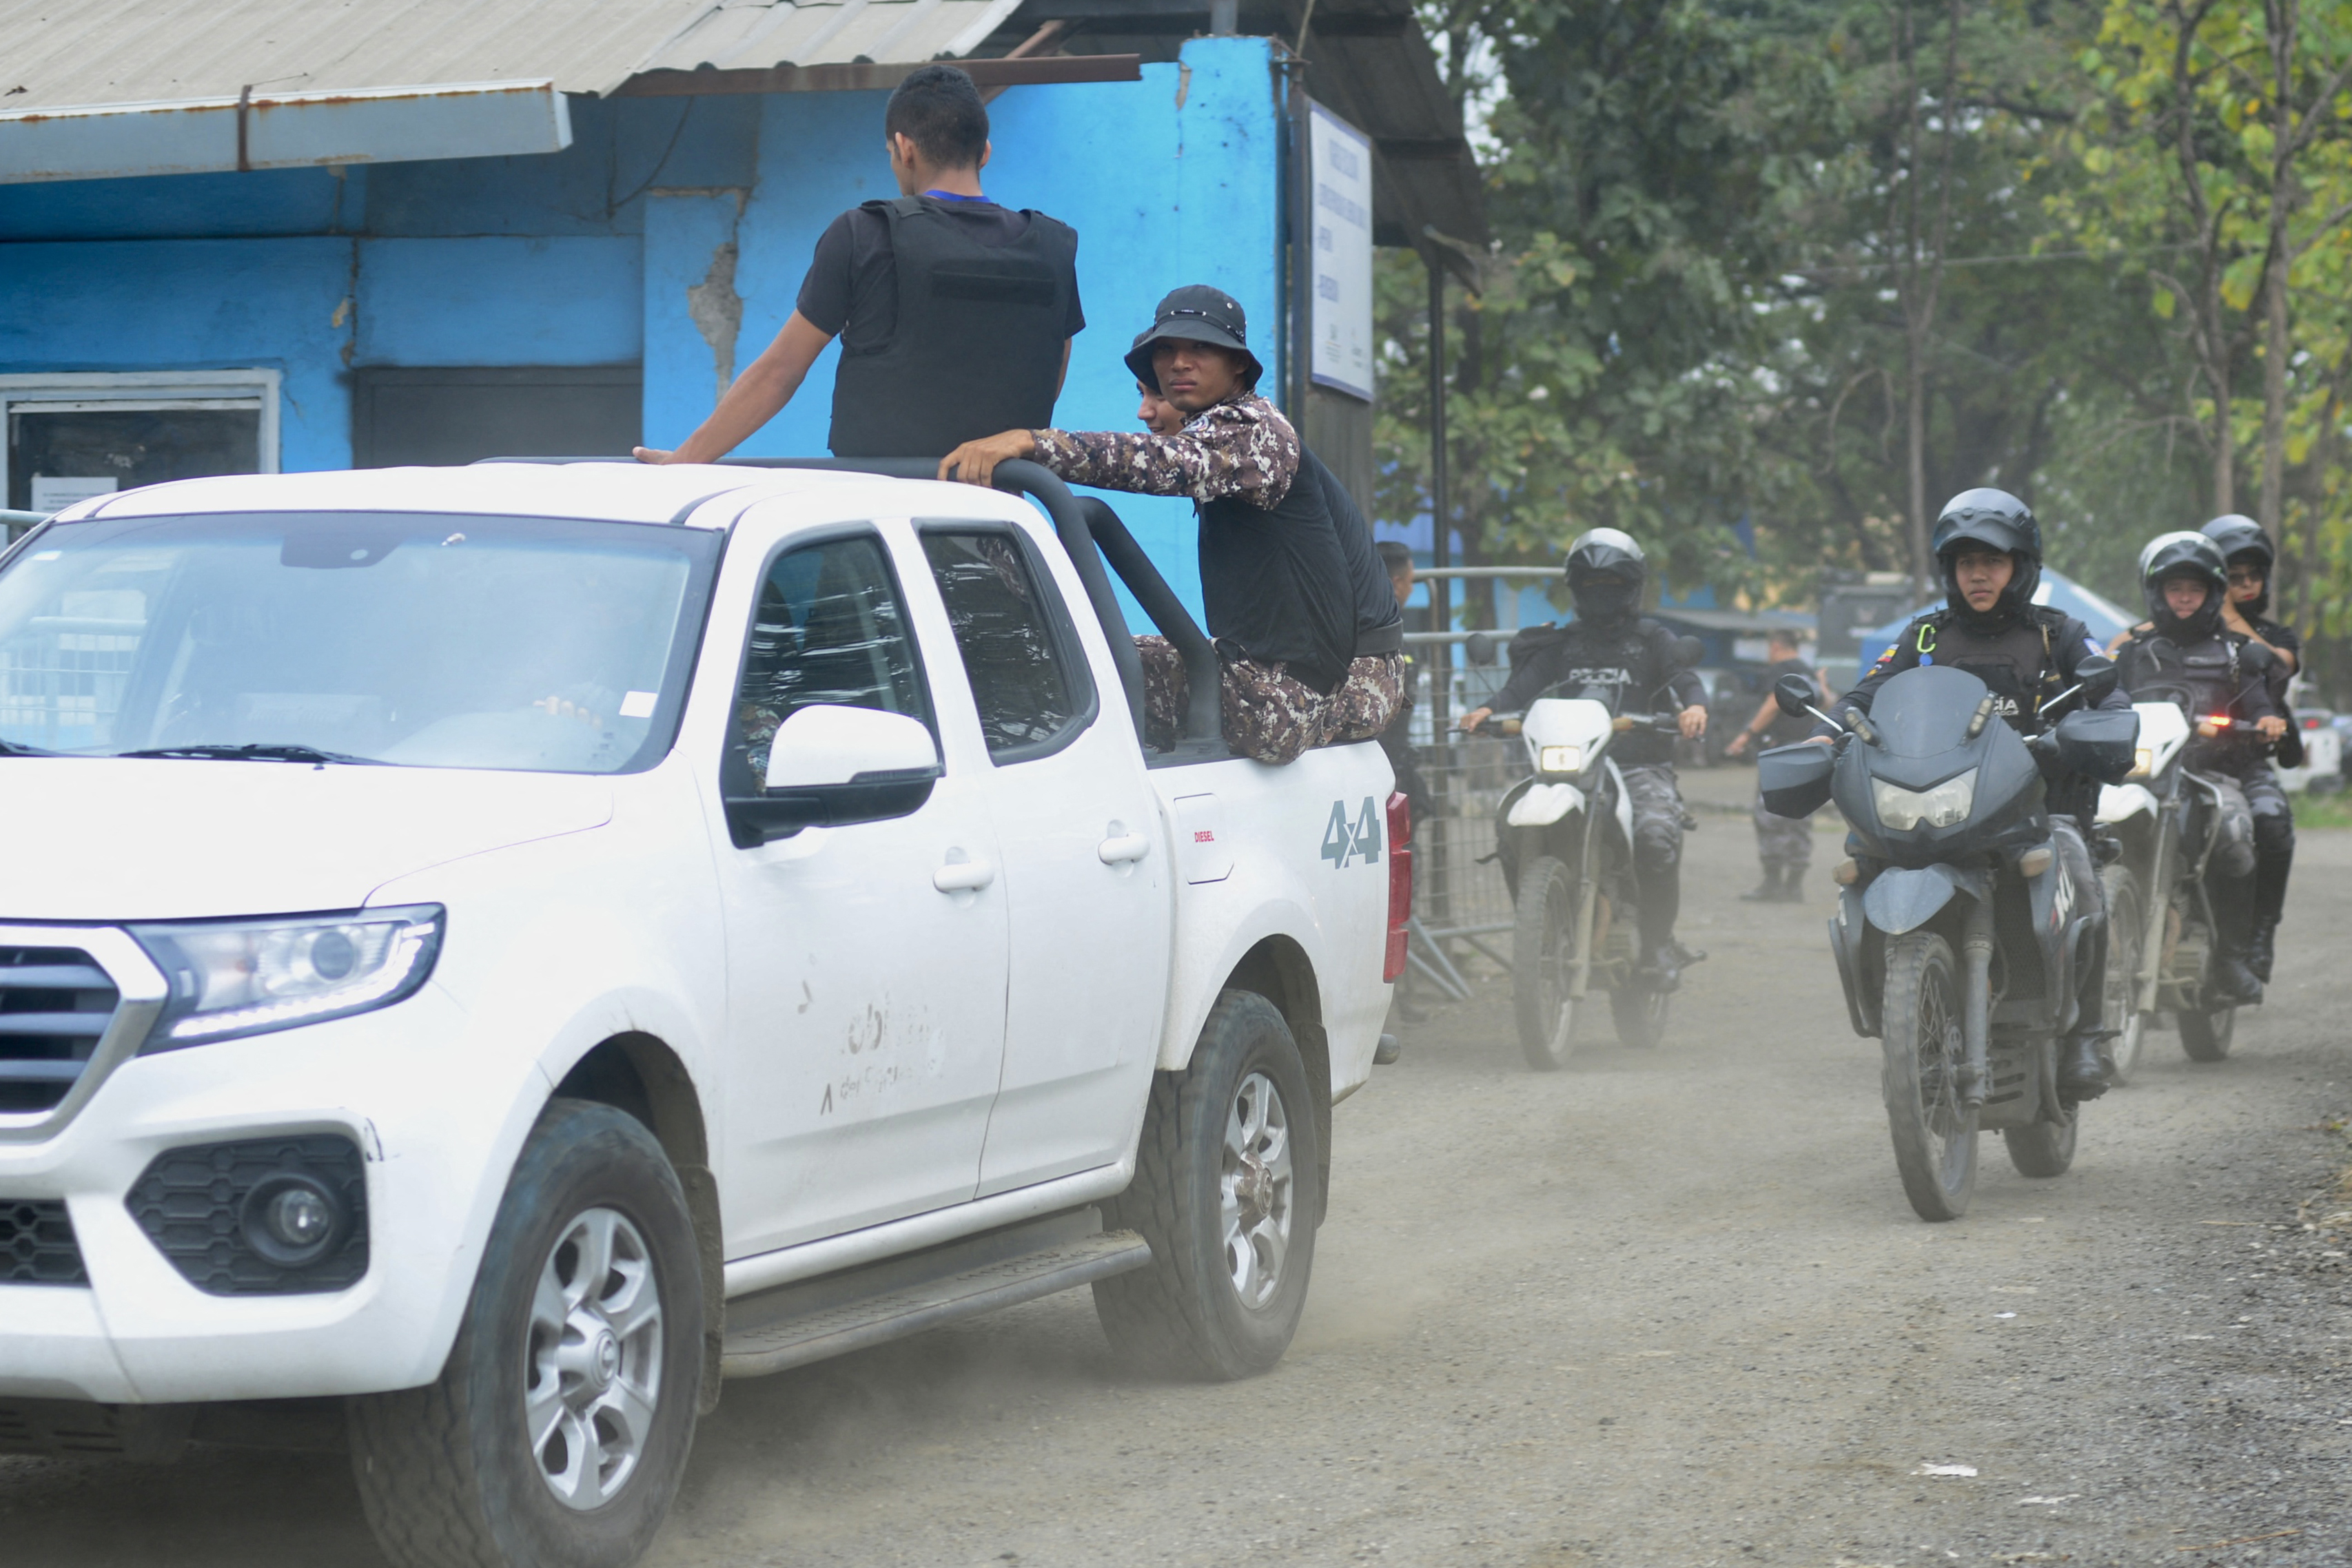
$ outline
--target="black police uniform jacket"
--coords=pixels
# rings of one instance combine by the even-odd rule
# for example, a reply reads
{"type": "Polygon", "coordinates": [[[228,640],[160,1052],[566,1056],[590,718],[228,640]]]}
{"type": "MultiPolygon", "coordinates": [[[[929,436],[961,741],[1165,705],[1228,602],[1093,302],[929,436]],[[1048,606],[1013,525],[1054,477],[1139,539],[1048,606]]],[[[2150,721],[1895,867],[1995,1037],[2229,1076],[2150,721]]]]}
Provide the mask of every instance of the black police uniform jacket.
{"type": "Polygon", "coordinates": [[[2254,727],[2263,717],[2283,716],[2273,697],[2269,675],[2278,664],[2264,652],[2249,653],[2250,638],[2223,630],[2180,641],[2149,627],[2137,628],[2118,653],[2123,688],[2137,701],[2175,701],[2193,721],[2223,716],[2231,720],[2227,734],[2192,739],[2186,761],[2194,769],[2234,775],[2262,765],[2264,754],[2254,727]]]}
{"type": "MultiPolygon", "coordinates": [[[[1916,617],[1839,703],[1866,715],[1879,689],[1896,674],[1923,665],[1940,664],[1960,669],[1981,679],[1996,698],[1996,711],[2016,729],[2029,736],[2041,732],[2041,706],[2074,684],[2076,667],[2083,659],[2103,652],[2082,622],[2049,607],[2030,604],[1994,631],[1978,630],[1946,606],[1916,617]]],[[[2116,688],[2094,706],[2105,708],[2127,708],[2130,700],[2116,688]]],[[[1816,726],[1815,736],[1835,735],[1829,727],[1816,726]]]]}
{"type": "MultiPolygon", "coordinates": [[[[1521,710],[1542,696],[1585,697],[1602,701],[1614,715],[1677,711],[1705,702],[1704,685],[1676,656],[1676,635],[1653,620],[1641,618],[1610,630],[1580,620],[1522,630],[1508,646],[1511,676],[1488,706],[1497,711],[1521,710]]],[[[1675,745],[1670,736],[1635,729],[1618,737],[1613,750],[1620,766],[1672,763],[1675,745]]]]}

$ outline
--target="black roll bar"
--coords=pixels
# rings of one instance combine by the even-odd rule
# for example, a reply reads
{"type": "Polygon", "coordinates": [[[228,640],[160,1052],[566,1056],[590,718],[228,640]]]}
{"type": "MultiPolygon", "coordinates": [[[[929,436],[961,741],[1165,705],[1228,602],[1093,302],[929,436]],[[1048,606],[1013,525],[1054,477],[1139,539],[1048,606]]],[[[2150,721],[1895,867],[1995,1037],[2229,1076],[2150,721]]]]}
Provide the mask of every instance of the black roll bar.
{"type": "Polygon", "coordinates": [[[1181,734],[1187,739],[1213,739],[1221,735],[1221,665],[1216,651],[1115,511],[1098,497],[1080,497],[1077,507],[1095,544],[1165,638],[1177,649],[1188,674],[1189,702],[1181,734]]]}

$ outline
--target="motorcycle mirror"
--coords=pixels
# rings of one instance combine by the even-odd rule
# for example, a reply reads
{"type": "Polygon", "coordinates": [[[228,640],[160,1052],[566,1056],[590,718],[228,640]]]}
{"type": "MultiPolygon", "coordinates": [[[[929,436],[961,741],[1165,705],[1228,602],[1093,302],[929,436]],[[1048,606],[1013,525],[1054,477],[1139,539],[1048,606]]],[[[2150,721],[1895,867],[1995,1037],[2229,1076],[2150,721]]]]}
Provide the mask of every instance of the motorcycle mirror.
{"type": "Polygon", "coordinates": [[[1675,638],[1673,646],[1673,659],[1679,669],[1695,669],[1704,658],[1704,645],[1698,638],[1686,634],[1675,638]]]}
{"type": "Polygon", "coordinates": [[[2118,676],[2117,667],[2112,659],[2103,653],[2093,653],[2077,662],[2074,675],[2088,699],[2095,703],[2102,699],[2115,688],[2118,676]]]}
{"type": "Polygon", "coordinates": [[[1466,661],[1473,665],[1490,666],[1496,663],[1497,651],[1496,640],[1486,632],[1474,632],[1465,640],[1465,653],[1466,661]]]}
{"type": "Polygon", "coordinates": [[[1804,716],[1810,713],[1815,694],[1811,682],[1804,676],[1792,673],[1778,678],[1772,688],[1775,703],[1783,715],[1792,717],[1804,716]]]}

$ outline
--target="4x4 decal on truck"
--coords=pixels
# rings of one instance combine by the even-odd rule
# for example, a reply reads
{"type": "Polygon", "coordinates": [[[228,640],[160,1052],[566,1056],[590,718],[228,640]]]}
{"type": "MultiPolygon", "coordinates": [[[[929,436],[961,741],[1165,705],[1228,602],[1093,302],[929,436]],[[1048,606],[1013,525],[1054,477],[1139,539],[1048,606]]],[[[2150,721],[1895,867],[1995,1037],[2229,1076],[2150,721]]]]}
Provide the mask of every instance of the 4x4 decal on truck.
{"type": "Polygon", "coordinates": [[[1345,868],[1353,857],[1367,864],[1379,861],[1384,842],[1382,821],[1372,797],[1367,797],[1354,823],[1350,826],[1344,800],[1334,800],[1320,851],[1321,858],[1332,862],[1335,870],[1345,868]]]}

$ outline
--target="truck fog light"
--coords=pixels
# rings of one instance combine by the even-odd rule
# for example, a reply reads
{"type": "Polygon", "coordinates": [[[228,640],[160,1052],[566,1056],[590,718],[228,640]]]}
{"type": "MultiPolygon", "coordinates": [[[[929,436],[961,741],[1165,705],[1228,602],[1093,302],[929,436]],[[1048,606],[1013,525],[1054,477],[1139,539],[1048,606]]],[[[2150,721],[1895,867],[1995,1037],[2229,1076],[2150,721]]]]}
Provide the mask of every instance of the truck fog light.
{"type": "Polygon", "coordinates": [[[247,1244],[261,1257],[280,1267],[299,1267],[319,1260],[336,1243],[345,1225],[341,1203],[325,1186],[308,1175],[283,1173],[258,1182],[248,1196],[243,1208],[242,1224],[247,1244]]]}

